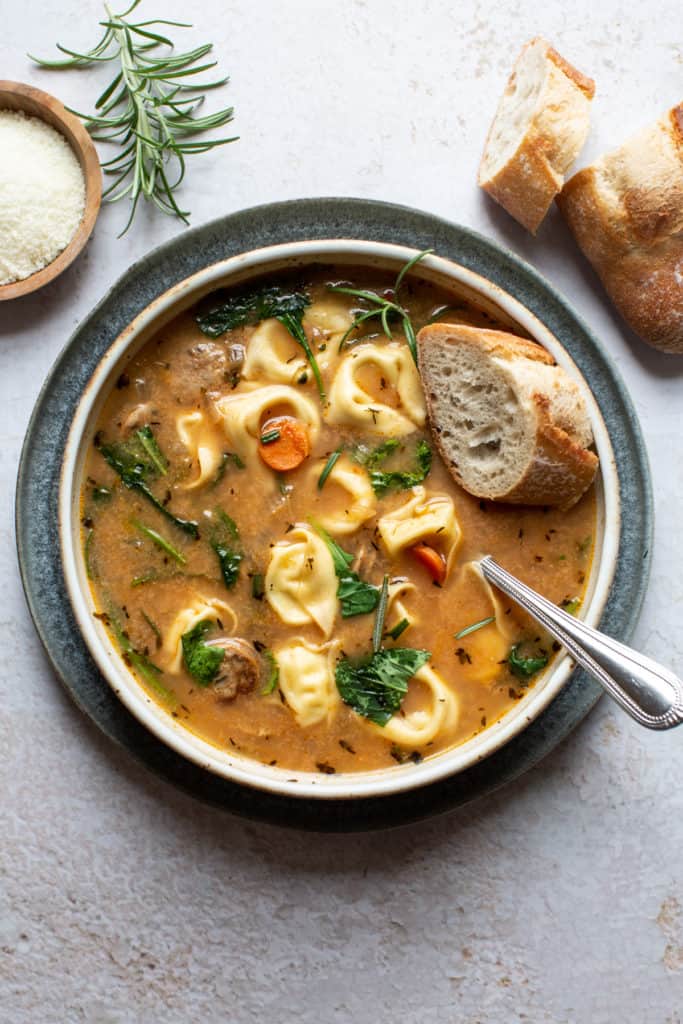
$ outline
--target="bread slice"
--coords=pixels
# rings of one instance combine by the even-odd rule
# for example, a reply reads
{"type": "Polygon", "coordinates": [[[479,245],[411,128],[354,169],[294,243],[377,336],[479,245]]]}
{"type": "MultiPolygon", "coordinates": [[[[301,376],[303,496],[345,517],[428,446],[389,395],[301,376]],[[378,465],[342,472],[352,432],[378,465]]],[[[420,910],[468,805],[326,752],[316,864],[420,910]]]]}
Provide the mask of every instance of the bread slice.
{"type": "Polygon", "coordinates": [[[564,510],[575,504],[593,482],[599,459],[589,448],[593,439],[586,406],[578,386],[541,346],[508,333],[457,324],[437,323],[425,327],[417,334],[418,360],[433,434],[442,458],[458,483],[468,492],[480,498],[506,503],[557,506],[564,510]]]}
{"type": "Polygon", "coordinates": [[[592,165],[580,171],[568,181],[558,199],[558,204],[581,248],[594,267],[618,310],[637,334],[654,347],[673,353],[683,353],[683,108],[681,104],[592,165]]]}
{"type": "Polygon", "coordinates": [[[577,158],[589,131],[590,104],[595,90],[595,83],[571,65],[543,38],[537,37],[525,45],[512,71],[487,138],[479,170],[478,183],[517,220],[534,235],[563,184],[565,173],[577,158]]]}

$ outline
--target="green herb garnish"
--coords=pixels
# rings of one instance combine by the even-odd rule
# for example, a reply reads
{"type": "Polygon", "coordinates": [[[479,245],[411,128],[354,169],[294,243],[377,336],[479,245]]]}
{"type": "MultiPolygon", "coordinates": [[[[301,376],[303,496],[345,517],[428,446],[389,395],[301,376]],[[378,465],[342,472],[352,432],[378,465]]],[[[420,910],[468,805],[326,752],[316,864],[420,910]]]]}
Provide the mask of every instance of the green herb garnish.
{"type": "Polygon", "coordinates": [[[254,573],[251,580],[251,595],[256,600],[262,600],[265,594],[264,577],[262,573],[254,573]]]}
{"type": "Polygon", "coordinates": [[[239,532],[235,521],[218,507],[215,511],[215,524],[212,531],[210,543],[218,558],[224,583],[227,588],[233,587],[238,578],[243,555],[236,545],[239,541],[239,532]]]}
{"type": "Polygon", "coordinates": [[[225,655],[225,651],[219,647],[204,643],[204,636],[214,628],[214,623],[209,620],[202,620],[181,636],[183,659],[188,672],[200,686],[208,686],[216,677],[225,655]]]}
{"type": "Polygon", "coordinates": [[[94,501],[98,504],[108,502],[112,496],[111,490],[107,487],[95,484],[92,488],[91,494],[94,501]]]}
{"type": "Polygon", "coordinates": [[[375,623],[372,636],[372,646],[375,653],[381,649],[384,630],[384,624],[388,603],[389,591],[388,593],[389,581],[388,574],[384,574],[377,609],[375,623]]]}
{"type": "Polygon", "coordinates": [[[409,471],[401,470],[384,471],[377,468],[401,446],[397,439],[388,439],[374,449],[369,449],[363,445],[356,446],[353,453],[354,460],[365,467],[368,472],[372,486],[378,497],[383,497],[390,489],[409,489],[423,482],[431,470],[432,460],[432,451],[425,440],[421,439],[417,442],[415,455],[417,468],[409,471]]]}
{"type": "Polygon", "coordinates": [[[91,554],[92,542],[94,534],[94,530],[91,526],[86,532],[83,548],[84,559],[87,578],[92,581],[95,577],[91,561],[91,554]]]}
{"type": "Polygon", "coordinates": [[[568,614],[575,615],[582,603],[581,597],[575,597],[573,598],[566,598],[561,602],[561,606],[568,614]]]}
{"type": "Polygon", "coordinates": [[[142,523],[138,519],[134,519],[130,521],[137,530],[149,539],[161,550],[181,565],[185,565],[187,560],[183,553],[174,547],[170,542],[154,529],[142,523]]]}
{"type": "Polygon", "coordinates": [[[151,464],[160,475],[167,475],[168,467],[168,463],[161,451],[151,428],[147,425],[134,432],[137,438],[141,447],[147,455],[151,464]]]}
{"type": "Polygon", "coordinates": [[[272,651],[267,649],[263,651],[263,656],[269,664],[269,676],[261,692],[263,696],[273,693],[277,687],[279,680],[279,666],[272,651]]]}
{"type": "Polygon", "coordinates": [[[131,587],[135,588],[142,585],[155,581],[159,578],[158,574],[155,570],[151,570],[132,579],[131,583],[131,587]]]}
{"type": "Polygon", "coordinates": [[[153,494],[148,485],[147,480],[156,476],[158,471],[137,437],[133,436],[128,442],[103,444],[96,438],[96,446],[108,464],[119,476],[125,487],[139,492],[166,518],[178,528],[196,539],[199,535],[197,522],[182,519],[176,516],[153,494]]]}
{"type": "Polygon", "coordinates": [[[162,643],[162,635],[160,630],[156,623],[150,618],[144,610],[141,610],[141,614],[147,625],[148,625],[155,637],[157,647],[161,647],[162,643]]]}
{"type": "Polygon", "coordinates": [[[240,326],[257,323],[266,319],[274,318],[280,321],[299,345],[303,348],[315,379],[321,401],[325,400],[325,393],[319,366],[303,329],[303,316],[311,300],[305,292],[290,292],[273,285],[253,291],[240,292],[216,306],[205,314],[198,315],[196,319],[202,332],[209,337],[216,338],[228,331],[240,326]]]}
{"type": "Polygon", "coordinates": [[[277,428],[272,430],[268,431],[260,436],[260,443],[263,445],[268,445],[277,441],[280,439],[280,432],[277,428]]]}
{"type": "Polygon", "coordinates": [[[459,640],[472,633],[494,622],[495,620],[495,616],[491,616],[474,623],[454,634],[454,639],[459,640]]]}
{"type": "Polygon", "coordinates": [[[105,32],[92,50],[78,52],[58,44],[57,49],[67,55],[66,59],[51,61],[30,57],[41,67],[51,69],[84,68],[114,62],[114,78],[95,102],[96,115],[70,111],[81,118],[95,141],[109,142],[119,147],[117,154],[102,165],[105,174],[115,179],[102,195],[112,202],[128,196],[132,203],[130,216],[122,234],[127,231],[133,219],[140,199],[150,201],[166,214],[173,215],[188,223],[189,211],[180,209],[174,194],[185,176],[186,158],[234,141],[236,137],[197,140],[203,132],[222,127],[232,120],[234,108],[226,108],[204,116],[195,116],[205,98],[204,93],[226,84],[228,78],[200,83],[195,76],[216,66],[216,61],[203,62],[212,49],[212,44],[203,44],[192,50],[172,55],[173,42],[153,28],[162,25],[190,28],[188,24],[160,19],[135,22],[126,19],[137,7],[141,0],[135,0],[122,14],[114,14],[105,2],[106,19],[100,22],[105,32]],[[154,54],[160,46],[165,49],[164,55],[154,54]]]}
{"type": "Polygon", "coordinates": [[[326,464],[321,473],[317,483],[318,490],[322,490],[326,481],[341,455],[343,451],[343,446],[339,446],[329,457],[326,464]]]}
{"type": "Polygon", "coordinates": [[[417,348],[415,331],[407,311],[398,301],[400,287],[405,277],[415,265],[434,250],[429,249],[419,253],[408,261],[398,274],[392,292],[394,300],[368,290],[351,288],[344,286],[329,286],[331,291],[349,295],[360,299],[371,307],[358,313],[349,329],[344,334],[339,345],[339,351],[342,351],[350,335],[367,321],[379,318],[384,333],[390,341],[393,337],[390,325],[392,319],[401,321],[408,346],[417,365],[417,348]]]}
{"type": "Polygon", "coordinates": [[[385,635],[389,637],[395,641],[401,636],[404,631],[408,628],[410,624],[408,619],[404,617],[391,629],[387,631],[385,635]]]}
{"type": "Polygon", "coordinates": [[[121,651],[124,662],[136,672],[159,697],[172,707],[177,704],[177,699],[174,693],[162,684],[159,677],[163,674],[163,670],[134,648],[127,635],[122,629],[115,616],[109,614],[107,618],[121,651]]]}
{"type": "Polygon", "coordinates": [[[349,567],[354,559],[354,555],[343,550],[324,529],[318,526],[314,527],[327,546],[332,556],[334,567],[338,580],[337,597],[340,603],[340,608],[343,619],[362,614],[367,614],[375,610],[380,600],[380,592],[377,587],[361,579],[357,573],[351,571],[349,567]]]}
{"type": "Polygon", "coordinates": [[[511,649],[508,656],[508,663],[510,670],[514,676],[524,681],[529,679],[543,669],[548,663],[549,658],[545,655],[527,658],[522,656],[518,653],[520,644],[514,644],[511,649]]]}
{"type": "Polygon", "coordinates": [[[432,657],[428,651],[405,648],[376,650],[371,656],[355,664],[348,659],[343,659],[337,664],[335,676],[338,690],[343,701],[360,715],[383,727],[399,709],[407,691],[409,679],[432,657]]]}

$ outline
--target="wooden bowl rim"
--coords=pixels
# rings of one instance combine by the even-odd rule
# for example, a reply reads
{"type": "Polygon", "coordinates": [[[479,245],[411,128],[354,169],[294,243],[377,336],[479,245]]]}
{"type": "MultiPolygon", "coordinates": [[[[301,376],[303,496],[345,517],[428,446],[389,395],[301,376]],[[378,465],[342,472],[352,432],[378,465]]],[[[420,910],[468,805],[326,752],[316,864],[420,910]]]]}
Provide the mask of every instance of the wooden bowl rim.
{"type": "Polygon", "coordinates": [[[93,142],[80,120],[66,110],[59,99],[29,84],[0,80],[0,110],[4,109],[3,100],[5,95],[17,96],[29,102],[19,107],[29,115],[41,117],[36,109],[48,112],[50,116],[41,118],[48,124],[60,131],[77,156],[84,176],[86,189],[84,213],[79,226],[67,246],[46,266],[21,280],[0,285],[0,301],[26,295],[48,284],[70,265],[83,249],[91,234],[100,209],[102,192],[102,174],[98,155],[93,142]]]}

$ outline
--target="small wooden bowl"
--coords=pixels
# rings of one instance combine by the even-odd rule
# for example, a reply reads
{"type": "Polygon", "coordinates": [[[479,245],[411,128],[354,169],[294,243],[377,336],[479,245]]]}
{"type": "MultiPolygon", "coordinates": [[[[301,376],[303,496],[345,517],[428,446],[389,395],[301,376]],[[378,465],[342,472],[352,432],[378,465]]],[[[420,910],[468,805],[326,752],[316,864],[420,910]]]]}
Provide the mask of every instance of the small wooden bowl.
{"type": "Polygon", "coordinates": [[[56,278],[76,257],[84,247],[93,229],[101,205],[102,177],[98,155],[90,136],[79,120],[65,109],[61,102],[54,97],[29,85],[0,80],[0,109],[21,110],[30,115],[36,116],[53,127],[65,137],[79,160],[84,175],[86,192],[84,215],[78,228],[66,248],[47,266],[24,279],[0,286],[0,301],[14,298],[31,293],[56,278]]]}

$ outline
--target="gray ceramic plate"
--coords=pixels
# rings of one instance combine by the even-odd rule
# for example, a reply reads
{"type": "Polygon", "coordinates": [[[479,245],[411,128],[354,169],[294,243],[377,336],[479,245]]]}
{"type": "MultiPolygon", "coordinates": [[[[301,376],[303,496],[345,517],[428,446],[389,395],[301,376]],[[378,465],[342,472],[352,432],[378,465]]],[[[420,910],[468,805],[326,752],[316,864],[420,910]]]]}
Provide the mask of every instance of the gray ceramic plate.
{"type": "Polygon", "coordinates": [[[75,625],[64,585],[58,547],[46,550],[38,538],[56,534],[58,476],[65,439],[78,400],[99,359],[125,326],[159,294],[203,267],[236,254],[275,243],[318,238],[364,238],[432,249],[498,284],[534,312],[567,349],[594,391],[617,456],[622,505],[630,510],[622,525],[615,582],[600,625],[612,635],[627,640],[636,622],[648,576],[652,513],[647,459],[633,408],[616,372],[594,338],[563,301],[528,265],[474,233],[415,210],[361,200],[324,199],[275,204],[244,211],[188,232],[150,254],[142,263],[131,268],[77,330],[57,361],[39,397],[24,443],[17,492],[17,532],[20,564],[30,610],[53,667],[75,701],[109,737],[123,745],[155,772],[200,798],[245,816],[309,829],[348,830],[384,827],[422,818],[462,804],[496,788],[532,766],[570,732],[597,700],[601,692],[582,673],[575,673],[558,698],[527,730],[485,761],[457,775],[415,791],[378,798],[318,802],[276,795],[241,787],[189,763],[149,734],[126,710],[97,671],[75,625]]]}

